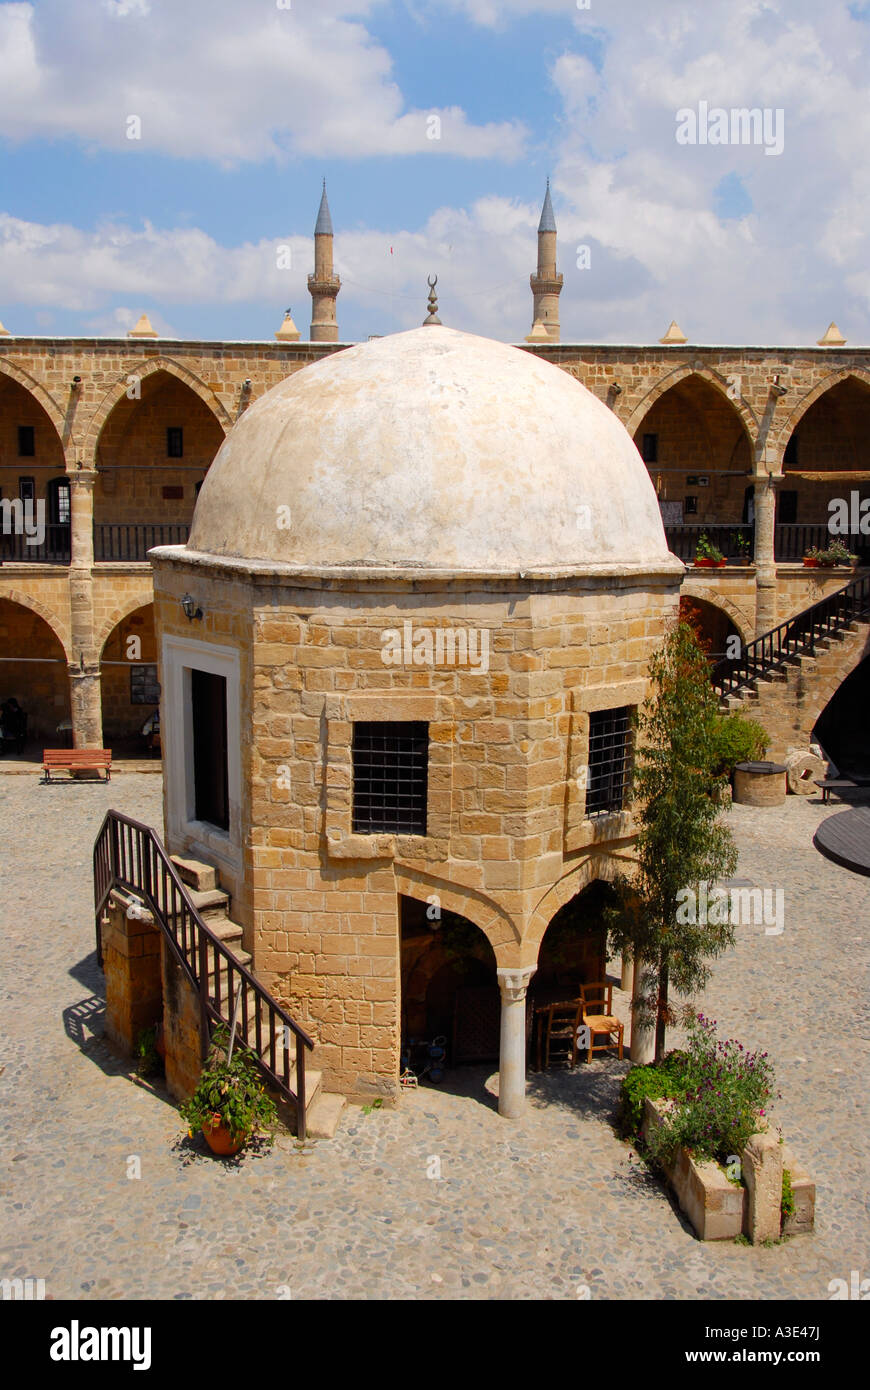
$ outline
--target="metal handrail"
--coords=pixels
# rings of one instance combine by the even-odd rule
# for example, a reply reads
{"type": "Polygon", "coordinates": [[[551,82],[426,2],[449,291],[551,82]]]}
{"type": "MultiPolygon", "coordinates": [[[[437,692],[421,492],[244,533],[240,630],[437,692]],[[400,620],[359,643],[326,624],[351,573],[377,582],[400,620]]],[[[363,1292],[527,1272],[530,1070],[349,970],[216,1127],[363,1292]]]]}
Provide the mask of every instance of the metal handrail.
{"type": "Polygon", "coordinates": [[[781,670],[802,655],[814,656],[817,641],[841,632],[855,621],[870,618],[870,575],[865,574],[745,645],[739,657],[723,657],[713,667],[711,674],[712,686],[723,696],[738,693],[772,671],[781,670]]]}
{"type": "Polygon", "coordinates": [[[297,1136],[305,1138],[305,1048],[313,1049],[314,1041],[204,922],[156,832],[151,827],[109,809],[94,844],[93,859],[97,957],[102,966],[101,919],[111,891],[122,888],[133,893],[147,905],[191,985],[197,990],[200,999],[202,1056],[204,1061],[213,1022],[229,1026],[236,982],[242,982],[241,1034],[265,1078],[297,1107],[297,1136]],[[291,1086],[290,1041],[291,1032],[299,1042],[295,1052],[296,1090],[291,1086]],[[268,1028],[268,1062],[264,1058],[264,1025],[268,1028]],[[280,1067],[275,1032],[280,1029],[282,1037],[280,1067]],[[256,1046],[251,1049],[250,1032],[253,1024],[256,1046]],[[226,989],[222,988],[222,972],[226,972],[226,989]]]}

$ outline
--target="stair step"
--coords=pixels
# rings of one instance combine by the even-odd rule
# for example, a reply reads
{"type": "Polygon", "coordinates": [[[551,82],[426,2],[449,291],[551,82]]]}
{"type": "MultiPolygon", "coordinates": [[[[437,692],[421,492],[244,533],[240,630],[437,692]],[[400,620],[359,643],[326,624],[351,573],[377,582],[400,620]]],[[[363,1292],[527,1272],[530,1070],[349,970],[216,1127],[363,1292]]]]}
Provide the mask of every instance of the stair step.
{"type": "Polygon", "coordinates": [[[321,1090],[312,1103],[306,1105],[306,1132],[310,1138],[333,1139],[341,1117],[348,1103],[342,1094],[325,1092],[321,1090]]]}
{"type": "Polygon", "coordinates": [[[171,854],[170,858],[183,883],[196,890],[202,892],[217,888],[217,874],[214,867],[203,862],[171,854]]]}
{"type": "Polygon", "coordinates": [[[208,921],[209,928],[224,944],[230,945],[243,939],[243,928],[229,918],[222,918],[214,921],[208,921]]]}
{"type": "Polygon", "coordinates": [[[212,919],[223,919],[226,915],[230,900],[229,895],[219,889],[199,890],[189,889],[189,895],[191,900],[203,919],[211,925],[212,919]]]}

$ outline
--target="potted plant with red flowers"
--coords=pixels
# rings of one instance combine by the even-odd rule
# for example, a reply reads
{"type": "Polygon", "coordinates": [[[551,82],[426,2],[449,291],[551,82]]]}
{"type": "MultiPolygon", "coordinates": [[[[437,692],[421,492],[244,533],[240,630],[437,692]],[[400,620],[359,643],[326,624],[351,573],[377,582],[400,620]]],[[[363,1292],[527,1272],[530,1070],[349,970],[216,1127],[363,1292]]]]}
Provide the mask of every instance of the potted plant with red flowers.
{"type": "Polygon", "coordinates": [[[710,542],[706,532],[702,532],[698,539],[694,563],[696,567],[711,568],[723,567],[728,563],[721,551],[710,542]]]}

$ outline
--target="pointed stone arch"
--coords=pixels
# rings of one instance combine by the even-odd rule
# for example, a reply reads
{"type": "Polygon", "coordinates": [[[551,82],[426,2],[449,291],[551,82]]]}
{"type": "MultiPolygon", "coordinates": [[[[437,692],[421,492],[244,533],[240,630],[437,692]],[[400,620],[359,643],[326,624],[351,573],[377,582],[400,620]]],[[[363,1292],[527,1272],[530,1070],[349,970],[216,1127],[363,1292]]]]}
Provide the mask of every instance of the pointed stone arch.
{"type": "Polygon", "coordinates": [[[784,453],[788,442],[798,425],[812,406],[834,387],[851,379],[862,385],[870,388],[870,369],[854,366],[833,371],[800,399],[788,417],[776,432],[771,446],[775,454],[777,470],[782,474],[784,453]]]}
{"type": "Polygon", "coordinates": [[[630,435],[634,437],[643,420],[659,399],[675,386],[693,377],[700,379],[715,388],[733,409],[742,422],[753,458],[757,450],[759,424],[755,413],[742,396],[738,400],[728,395],[728,386],[726,378],[706,367],[695,367],[685,364],[674,368],[651,388],[623,422],[630,435]]]}
{"type": "Polygon", "coordinates": [[[92,416],[83,445],[83,455],[86,467],[95,468],[97,450],[102,429],[115,407],[125,399],[131,377],[138,377],[141,381],[160,373],[172,376],[188,387],[208,408],[225,434],[233,423],[228,412],[212,390],[195,374],[172,358],[161,356],[142,360],[129,366],[123,375],[105,395],[92,416]]]}
{"type": "Polygon", "coordinates": [[[397,890],[400,894],[423,903],[435,893],[440,900],[441,906],[466,918],[486,937],[495,955],[497,967],[515,966],[521,932],[506,911],[479,891],[450,882],[434,875],[424,874],[406,867],[395,866],[395,879],[397,890]]]}
{"type": "Polygon", "coordinates": [[[700,583],[684,580],[680,592],[680,597],[692,598],[718,609],[726,614],[736,629],[744,645],[754,639],[754,615],[750,616],[729,598],[700,583]]]}
{"type": "Polygon", "coordinates": [[[149,581],[148,588],[140,594],[129,599],[126,604],[115,609],[105,622],[97,635],[95,647],[101,662],[106,644],[118,625],[139,609],[148,607],[154,603],[153,590],[149,581]]]}
{"type": "Polygon", "coordinates": [[[38,380],[6,358],[0,356],[0,374],[13,380],[31,395],[45,412],[55,430],[68,467],[74,463],[74,438],[61,408],[55,400],[38,380]]]}
{"type": "Polygon", "coordinates": [[[531,964],[537,962],[542,941],[549,926],[559,909],[595,881],[599,880],[610,883],[619,873],[628,873],[634,861],[628,850],[611,849],[608,853],[590,855],[573,866],[545,893],[531,913],[524,941],[524,958],[531,964]]]}
{"type": "Polygon", "coordinates": [[[33,612],[44,621],[62,648],[66,662],[72,662],[72,647],[69,627],[58,615],[30,595],[15,589],[0,591],[0,599],[7,600],[33,612]]]}

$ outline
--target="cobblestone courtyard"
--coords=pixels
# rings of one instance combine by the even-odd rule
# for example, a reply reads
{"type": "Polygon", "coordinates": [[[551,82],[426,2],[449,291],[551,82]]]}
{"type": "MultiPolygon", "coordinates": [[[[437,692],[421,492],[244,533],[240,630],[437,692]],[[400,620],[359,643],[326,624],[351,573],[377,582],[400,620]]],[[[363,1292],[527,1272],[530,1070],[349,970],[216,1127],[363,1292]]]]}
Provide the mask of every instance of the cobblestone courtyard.
{"type": "Polygon", "coordinates": [[[0,1047],[0,1142],[2,1146],[2,1242],[0,1275],[44,1278],[48,1296],[61,1298],[577,1298],[586,1286],[593,1298],[827,1298],[830,1279],[869,1274],[866,1146],[868,1059],[867,989],[870,883],[822,859],[810,844],[814,828],[833,809],[792,797],[781,810],[734,809],[731,822],[740,848],[739,879],[785,890],[785,931],[768,937],[760,927],[737,927],[737,949],[717,963],[703,1009],[719,1021],[720,1033],[772,1053],[782,1096],[774,1116],[817,1183],[816,1233],[767,1250],[701,1243],[607,1123],[626,1063],[598,1060],[589,1068],[531,1080],[527,1116],[517,1124],[500,1119],[485,1084],[491,1068],[461,1069],[447,1086],[408,1094],[396,1112],[348,1110],[335,1140],[299,1146],[285,1137],[270,1151],[225,1166],[188,1142],[168,1100],[130,1079],[129,1067],[102,1042],[102,977],[94,962],[90,849],[108,806],[161,827],[160,776],[125,773],[106,786],[38,786],[36,776],[0,776],[3,1038],[0,1047]],[[131,1154],[141,1161],[141,1178],[127,1177],[131,1154]]]}

